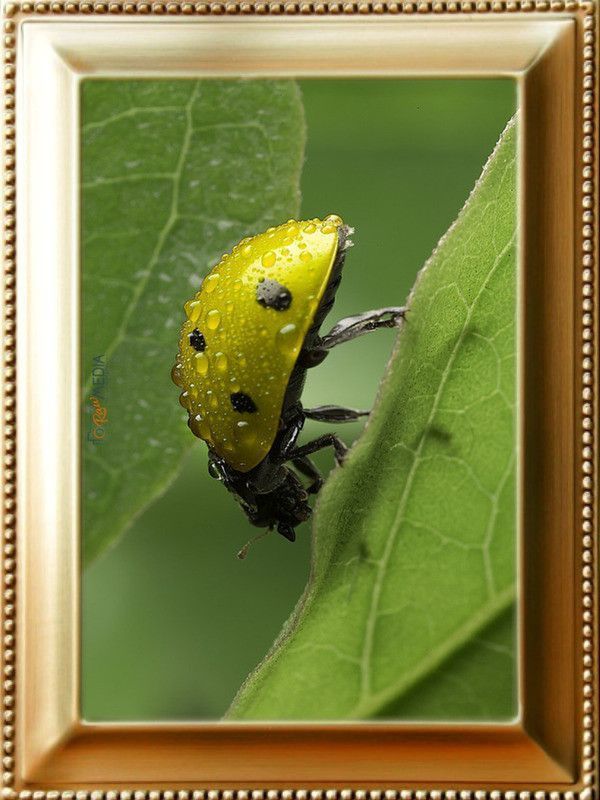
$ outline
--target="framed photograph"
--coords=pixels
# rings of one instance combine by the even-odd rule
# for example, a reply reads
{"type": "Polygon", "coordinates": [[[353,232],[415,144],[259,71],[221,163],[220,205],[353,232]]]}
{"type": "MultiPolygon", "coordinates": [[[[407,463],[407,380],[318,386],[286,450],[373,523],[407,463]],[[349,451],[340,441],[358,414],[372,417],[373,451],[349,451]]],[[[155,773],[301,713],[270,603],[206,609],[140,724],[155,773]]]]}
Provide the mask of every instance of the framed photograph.
{"type": "Polygon", "coordinates": [[[4,5],[4,184],[2,668],[3,800],[593,800],[598,790],[597,462],[597,8],[594,0],[449,0],[386,2],[23,1],[4,5]]]}

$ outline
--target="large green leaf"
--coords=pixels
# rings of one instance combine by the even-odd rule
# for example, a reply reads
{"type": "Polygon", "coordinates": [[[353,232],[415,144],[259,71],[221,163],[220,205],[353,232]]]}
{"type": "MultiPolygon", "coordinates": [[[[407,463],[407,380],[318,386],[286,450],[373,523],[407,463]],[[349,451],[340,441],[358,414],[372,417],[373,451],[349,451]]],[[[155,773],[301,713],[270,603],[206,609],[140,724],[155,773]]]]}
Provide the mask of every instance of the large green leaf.
{"type": "Polygon", "coordinates": [[[384,717],[506,718],[515,715],[514,624],[516,511],[515,488],[516,432],[515,406],[516,256],[516,125],[510,122],[465,207],[420,274],[409,301],[410,311],[367,429],[343,467],[331,474],[321,498],[314,528],[312,575],[304,595],[273,649],[241,689],[228,715],[234,719],[358,719],[384,717]]]}
{"type": "Polygon", "coordinates": [[[88,561],[108,546],[142,509],[166,487],[176,474],[184,453],[193,443],[168,375],[176,350],[183,303],[198,287],[202,277],[223,252],[240,239],[296,214],[299,206],[299,180],[305,139],[303,111],[298,89],[293,81],[252,80],[106,81],[85,81],[82,86],[82,226],[83,320],[82,388],[85,411],[83,423],[83,510],[84,556],[88,561]],[[91,411],[89,397],[97,394],[109,413],[102,443],[90,443],[91,411]],[[91,380],[95,357],[99,365],[96,384],[91,380]]]}

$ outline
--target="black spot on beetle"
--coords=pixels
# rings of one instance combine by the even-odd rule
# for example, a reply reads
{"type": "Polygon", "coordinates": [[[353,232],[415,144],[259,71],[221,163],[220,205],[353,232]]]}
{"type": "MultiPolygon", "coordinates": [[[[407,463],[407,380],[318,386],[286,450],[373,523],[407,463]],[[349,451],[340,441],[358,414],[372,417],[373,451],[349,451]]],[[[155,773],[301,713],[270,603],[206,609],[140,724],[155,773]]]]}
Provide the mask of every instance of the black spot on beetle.
{"type": "Polygon", "coordinates": [[[266,308],[272,308],[278,311],[283,311],[288,309],[292,301],[292,296],[290,291],[284,286],[277,281],[272,279],[266,279],[258,283],[256,290],[256,297],[259,304],[266,308]]]}
{"type": "Polygon", "coordinates": [[[242,392],[235,392],[230,395],[231,404],[234,410],[240,413],[253,413],[257,411],[257,407],[252,398],[248,395],[242,392]]]}
{"type": "Polygon", "coordinates": [[[204,337],[202,333],[196,328],[189,334],[190,345],[198,352],[203,352],[206,348],[206,342],[204,337]]]}

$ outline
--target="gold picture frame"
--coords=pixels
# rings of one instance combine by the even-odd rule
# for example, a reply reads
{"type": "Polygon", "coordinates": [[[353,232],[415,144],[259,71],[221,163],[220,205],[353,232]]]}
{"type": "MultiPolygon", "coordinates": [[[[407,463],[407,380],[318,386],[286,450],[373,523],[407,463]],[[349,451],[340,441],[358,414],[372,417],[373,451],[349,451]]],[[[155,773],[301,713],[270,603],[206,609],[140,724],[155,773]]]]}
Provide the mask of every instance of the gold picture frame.
{"type": "Polygon", "coordinates": [[[427,0],[316,2],[189,2],[185,0],[26,0],[4,5],[4,251],[3,492],[3,795],[6,800],[444,800],[591,800],[598,790],[597,535],[596,475],[597,297],[597,4],[592,0],[427,0]],[[310,75],[514,77],[520,88],[521,354],[520,493],[520,717],[511,724],[119,724],[82,723],[79,712],[79,609],[78,182],[78,83],[85,75],[172,76],[240,75],[310,75]],[[43,311],[46,346],[42,371],[35,325],[43,311]]]}

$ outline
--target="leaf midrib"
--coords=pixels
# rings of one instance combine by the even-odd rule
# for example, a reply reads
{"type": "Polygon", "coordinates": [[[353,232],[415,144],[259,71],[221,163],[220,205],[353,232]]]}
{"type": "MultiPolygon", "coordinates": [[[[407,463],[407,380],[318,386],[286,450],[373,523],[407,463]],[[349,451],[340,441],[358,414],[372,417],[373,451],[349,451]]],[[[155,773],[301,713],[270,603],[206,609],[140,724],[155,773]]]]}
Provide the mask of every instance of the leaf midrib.
{"type": "Polygon", "coordinates": [[[409,691],[415,686],[427,678],[441,665],[505,612],[516,600],[516,586],[510,585],[496,595],[494,600],[482,607],[477,614],[470,616],[465,623],[419,661],[418,665],[410,671],[402,675],[401,679],[360,702],[346,716],[352,719],[365,719],[374,717],[383,708],[409,691]]]}
{"type": "MultiPolygon", "coordinates": [[[[184,107],[186,121],[180,154],[173,173],[173,190],[171,204],[168,217],[158,236],[157,241],[149,262],[148,268],[133,291],[132,297],[124,313],[122,321],[112,341],[105,351],[105,357],[107,361],[125,337],[128,324],[141,296],[149,281],[158,262],[165,244],[178,218],[178,213],[180,186],[183,170],[190,146],[193,128],[192,109],[200,87],[200,82],[196,81],[189,98],[184,107]]],[[[83,388],[83,396],[87,395],[91,389],[92,376],[90,374],[83,388]]]]}
{"type": "Polygon", "coordinates": [[[387,569],[405,511],[413,481],[416,475],[422,451],[427,439],[427,433],[435,418],[450,372],[462,345],[471,319],[478,302],[505,256],[515,242],[517,234],[513,234],[496,258],[472,303],[468,308],[462,328],[446,365],[433,401],[430,413],[417,447],[413,452],[411,467],[382,557],[377,563],[377,573],[373,586],[370,609],[366,624],[361,663],[361,697],[358,708],[365,704],[371,692],[371,667],[374,637],[382,588],[384,583],[387,569]]]}

